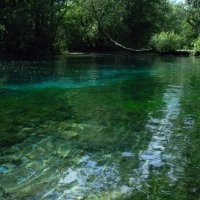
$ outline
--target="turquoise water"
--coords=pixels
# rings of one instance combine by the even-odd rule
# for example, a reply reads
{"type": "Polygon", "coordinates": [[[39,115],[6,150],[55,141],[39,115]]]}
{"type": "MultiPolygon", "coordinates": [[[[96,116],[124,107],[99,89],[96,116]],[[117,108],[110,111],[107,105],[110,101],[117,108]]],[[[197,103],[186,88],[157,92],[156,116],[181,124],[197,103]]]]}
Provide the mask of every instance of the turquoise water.
{"type": "Polygon", "coordinates": [[[69,56],[21,61],[1,60],[0,65],[0,194],[0,199],[11,200],[36,200],[40,199],[49,200],[103,199],[156,200],[200,200],[200,154],[198,153],[200,145],[200,58],[140,56],[112,55],[82,55],[80,56],[69,56]]]}

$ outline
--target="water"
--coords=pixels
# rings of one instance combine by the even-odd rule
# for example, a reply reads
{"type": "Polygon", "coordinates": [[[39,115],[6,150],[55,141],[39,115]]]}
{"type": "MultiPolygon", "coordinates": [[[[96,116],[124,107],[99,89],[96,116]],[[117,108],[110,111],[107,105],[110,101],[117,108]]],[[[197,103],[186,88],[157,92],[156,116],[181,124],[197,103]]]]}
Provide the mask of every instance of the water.
{"type": "Polygon", "coordinates": [[[40,199],[49,200],[103,199],[172,200],[200,200],[200,154],[198,153],[200,144],[200,58],[185,58],[145,56],[105,55],[83,55],[81,56],[66,56],[41,60],[17,61],[1,60],[0,65],[0,154],[0,200],[36,200],[40,199]]]}

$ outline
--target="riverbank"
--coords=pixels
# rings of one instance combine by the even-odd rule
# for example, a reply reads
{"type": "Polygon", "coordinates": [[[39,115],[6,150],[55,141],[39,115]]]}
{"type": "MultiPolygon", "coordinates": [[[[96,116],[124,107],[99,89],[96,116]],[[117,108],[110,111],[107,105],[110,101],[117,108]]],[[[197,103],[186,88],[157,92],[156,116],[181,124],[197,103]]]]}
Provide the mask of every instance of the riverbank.
{"type": "Polygon", "coordinates": [[[99,52],[70,52],[66,51],[61,54],[56,55],[34,55],[30,56],[22,55],[0,55],[0,59],[3,60],[31,60],[35,59],[39,60],[43,60],[52,58],[53,59],[62,56],[83,56],[98,55],[102,56],[119,54],[120,55],[133,55],[137,56],[138,55],[143,56],[141,55],[162,56],[187,56],[185,57],[191,56],[195,56],[195,57],[200,55],[200,51],[196,52],[192,50],[178,50],[167,52],[159,52],[152,49],[137,49],[139,50],[131,51],[117,51],[109,52],[111,51],[99,52]]]}
{"type": "Polygon", "coordinates": [[[159,52],[152,49],[140,49],[132,51],[115,52],[104,52],[106,53],[98,52],[65,52],[64,55],[76,55],[74,56],[80,55],[97,54],[105,55],[112,54],[134,54],[132,55],[145,54],[157,55],[166,56],[170,55],[173,56],[198,56],[200,55],[200,51],[196,52],[193,50],[178,50],[166,52],[159,52]]]}
{"type": "Polygon", "coordinates": [[[174,50],[176,51],[164,52],[156,52],[162,55],[168,55],[183,56],[192,56],[190,55],[195,56],[199,56],[200,55],[200,51],[197,51],[197,52],[193,50],[174,50]]]}

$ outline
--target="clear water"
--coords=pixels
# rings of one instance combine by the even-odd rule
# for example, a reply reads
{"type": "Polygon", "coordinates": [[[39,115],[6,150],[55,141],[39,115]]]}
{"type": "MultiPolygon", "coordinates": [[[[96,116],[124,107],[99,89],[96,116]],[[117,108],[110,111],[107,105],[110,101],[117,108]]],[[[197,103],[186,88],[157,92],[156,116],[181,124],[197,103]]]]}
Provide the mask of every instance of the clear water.
{"type": "Polygon", "coordinates": [[[200,200],[200,156],[199,152],[200,140],[200,58],[176,58],[172,57],[164,58],[147,56],[143,57],[115,55],[84,55],[80,56],[71,56],[32,61],[0,61],[0,188],[0,199],[11,200],[69,200],[92,199],[167,200],[200,200]]]}

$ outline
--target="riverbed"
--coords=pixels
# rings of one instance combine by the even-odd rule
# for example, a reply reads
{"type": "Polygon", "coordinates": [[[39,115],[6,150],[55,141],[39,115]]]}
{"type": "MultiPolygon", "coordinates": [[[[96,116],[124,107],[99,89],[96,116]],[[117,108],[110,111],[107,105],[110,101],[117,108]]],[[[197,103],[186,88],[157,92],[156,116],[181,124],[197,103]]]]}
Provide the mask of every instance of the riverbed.
{"type": "Polygon", "coordinates": [[[109,199],[150,200],[200,200],[200,156],[199,152],[200,140],[200,57],[165,57],[142,55],[138,56],[124,55],[89,55],[85,54],[38,59],[14,60],[0,60],[0,199],[4,200],[71,200],[92,199],[105,200],[109,199]]]}

